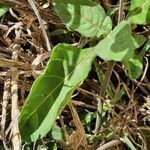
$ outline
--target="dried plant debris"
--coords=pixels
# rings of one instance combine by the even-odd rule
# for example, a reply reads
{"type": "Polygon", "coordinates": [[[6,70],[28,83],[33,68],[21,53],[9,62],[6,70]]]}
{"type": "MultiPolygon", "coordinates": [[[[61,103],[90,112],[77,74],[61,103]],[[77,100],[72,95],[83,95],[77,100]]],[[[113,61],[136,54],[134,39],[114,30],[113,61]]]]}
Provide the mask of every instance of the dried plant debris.
{"type": "Polygon", "coordinates": [[[150,150],[150,67],[150,56],[150,0],[139,1],[135,0],[98,0],[27,0],[0,0],[0,96],[1,100],[0,111],[0,149],[12,149],[16,150],[27,149],[47,149],[70,150],[103,150],[107,149],[111,150],[115,149],[122,150],[150,150]]]}
{"type": "Polygon", "coordinates": [[[143,107],[139,109],[140,114],[142,115],[142,119],[141,120],[144,124],[145,125],[150,125],[150,96],[146,97],[145,96],[145,100],[146,102],[141,106],[143,107]]]}

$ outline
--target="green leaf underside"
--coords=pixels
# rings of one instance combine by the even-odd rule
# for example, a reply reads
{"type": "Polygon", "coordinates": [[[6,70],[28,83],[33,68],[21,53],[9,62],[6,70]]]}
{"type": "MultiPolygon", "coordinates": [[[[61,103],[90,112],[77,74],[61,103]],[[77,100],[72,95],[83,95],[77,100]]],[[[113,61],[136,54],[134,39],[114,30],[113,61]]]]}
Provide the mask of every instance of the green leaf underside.
{"type": "Polygon", "coordinates": [[[90,70],[92,61],[97,55],[105,60],[123,61],[131,58],[134,52],[134,42],[130,32],[130,27],[127,21],[123,21],[102,41],[95,47],[83,49],[80,49],[70,45],[64,44],[60,44],[53,48],[51,58],[46,67],[44,74],[37,78],[32,87],[29,95],[21,111],[19,126],[22,137],[25,141],[34,141],[45,136],[49,132],[53,125],[57,116],[63,109],[70,99],[73,92],[76,88],[87,76],[90,70]]]}
{"type": "Polygon", "coordinates": [[[32,87],[31,91],[22,109],[20,119],[20,129],[23,139],[27,141],[33,141],[46,135],[46,134],[52,127],[57,116],[67,103],[76,87],[86,78],[90,69],[93,55],[93,52],[88,49],[82,49],[76,48],[72,46],[64,44],[60,44],[54,48],[50,61],[47,66],[44,75],[40,76],[34,83],[32,87]]]}
{"type": "Polygon", "coordinates": [[[135,47],[133,38],[131,34],[130,24],[126,21],[122,21],[109,35],[96,46],[96,51],[97,49],[98,56],[105,60],[122,61],[128,60],[129,59],[133,56],[135,47]]]}
{"type": "Polygon", "coordinates": [[[136,24],[145,24],[150,23],[150,0],[132,0],[131,3],[131,5],[129,13],[130,14],[129,18],[131,21],[132,22],[136,24]]]}
{"type": "Polygon", "coordinates": [[[98,4],[90,0],[53,0],[53,4],[56,12],[57,14],[66,25],[68,29],[75,31],[77,31],[81,34],[86,37],[97,37],[103,34],[108,34],[110,31],[112,27],[112,22],[109,16],[107,19],[103,8],[98,4]],[[105,22],[104,24],[102,23],[105,22]]]}

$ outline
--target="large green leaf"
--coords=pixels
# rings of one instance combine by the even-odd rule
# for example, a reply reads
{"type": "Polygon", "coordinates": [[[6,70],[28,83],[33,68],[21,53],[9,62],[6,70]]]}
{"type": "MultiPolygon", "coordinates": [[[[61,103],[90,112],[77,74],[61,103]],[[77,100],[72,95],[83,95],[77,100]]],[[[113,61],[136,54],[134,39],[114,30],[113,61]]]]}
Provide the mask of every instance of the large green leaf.
{"type": "Polygon", "coordinates": [[[132,22],[136,24],[145,24],[150,23],[150,0],[131,0],[131,5],[129,13],[130,14],[129,18],[131,21],[132,22]]]}
{"type": "Polygon", "coordinates": [[[126,21],[122,21],[119,25],[114,28],[110,34],[96,46],[96,51],[97,49],[98,56],[105,60],[121,61],[128,60],[132,57],[134,53],[135,45],[133,38],[131,34],[130,24],[126,21]]]}
{"type": "Polygon", "coordinates": [[[54,48],[52,53],[51,58],[46,67],[44,74],[37,78],[32,87],[29,95],[21,111],[20,119],[19,124],[20,131],[23,139],[27,141],[34,141],[46,135],[52,127],[58,114],[59,114],[68,102],[73,92],[76,88],[87,76],[91,66],[92,61],[97,55],[105,60],[115,60],[120,61],[129,59],[133,54],[134,46],[134,42],[130,32],[130,27],[128,22],[124,21],[118,25],[107,37],[96,46],[91,48],[83,49],[77,48],[73,46],[65,44],[60,44],[54,48]]]}
{"type": "Polygon", "coordinates": [[[106,17],[104,10],[100,5],[96,3],[91,0],[53,0],[53,4],[57,14],[66,25],[68,29],[75,31],[77,31],[86,37],[98,37],[103,34],[108,34],[110,31],[112,27],[112,22],[110,18],[111,17],[106,17]]]}
{"type": "Polygon", "coordinates": [[[86,78],[90,69],[92,60],[94,56],[94,51],[91,51],[91,49],[80,49],[70,45],[60,44],[54,48],[52,53],[51,58],[43,75],[40,76],[34,83],[31,89],[31,91],[22,109],[20,117],[19,125],[21,133],[23,139],[27,141],[34,141],[46,135],[53,125],[55,120],[57,116],[66,105],[76,87],[86,78]]]}

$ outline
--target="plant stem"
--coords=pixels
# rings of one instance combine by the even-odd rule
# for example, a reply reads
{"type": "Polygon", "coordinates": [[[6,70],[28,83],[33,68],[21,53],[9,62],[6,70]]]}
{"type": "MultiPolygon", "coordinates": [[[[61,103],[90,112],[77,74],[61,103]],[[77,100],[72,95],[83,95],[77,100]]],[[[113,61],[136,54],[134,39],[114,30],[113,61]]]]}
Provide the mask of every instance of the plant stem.
{"type": "MultiPolygon", "coordinates": [[[[102,97],[104,97],[107,89],[108,83],[109,85],[110,78],[114,68],[115,64],[115,62],[109,62],[108,70],[106,72],[104,80],[102,85],[101,96],[102,97]]],[[[103,117],[101,117],[103,109],[103,104],[101,100],[102,99],[98,99],[98,108],[96,120],[95,131],[95,133],[96,135],[100,127],[101,123],[101,118],[103,117]]]]}
{"type": "MultiPolygon", "coordinates": [[[[11,128],[12,134],[12,141],[13,149],[16,150],[21,150],[21,138],[19,128],[19,116],[18,99],[18,68],[14,67],[11,67],[11,102],[12,100],[11,108],[11,112],[12,126],[12,130],[11,128]]],[[[13,48],[12,58],[14,61],[18,61],[18,55],[19,47],[16,43],[13,48]]]]}
{"type": "Polygon", "coordinates": [[[119,0],[119,9],[118,20],[118,24],[123,20],[123,16],[124,4],[124,0],[119,0]]]}
{"type": "MultiPolygon", "coordinates": [[[[111,60],[108,64],[108,70],[106,72],[104,80],[102,85],[101,96],[102,97],[104,97],[107,89],[107,87],[109,83],[114,67],[116,63],[112,61],[111,60]]],[[[98,103],[98,108],[96,120],[95,129],[95,134],[97,134],[101,124],[101,118],[103,106],[102,102],[99,98],[98,103]]],[[[118,20],[118,24],[120,23],[123,18],[123,8],[124,0],[120,0],[119,3],[119,9],[118,20]]]]}

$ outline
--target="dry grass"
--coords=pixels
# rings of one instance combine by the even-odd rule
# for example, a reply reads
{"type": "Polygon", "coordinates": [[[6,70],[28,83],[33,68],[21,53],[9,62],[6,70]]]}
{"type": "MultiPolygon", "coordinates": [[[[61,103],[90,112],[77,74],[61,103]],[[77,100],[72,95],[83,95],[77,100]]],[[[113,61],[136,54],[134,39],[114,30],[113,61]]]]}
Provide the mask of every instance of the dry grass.
{"type": "MultiPolygon", "coordinates": [[[[64,141],[56,141],[51,140],[46,137],[40,142],[30,145],[31,149],[35,146],[36,148],[41,145],[46,145],[49,143],[56,142],[60,148],[77,150],[78,149],[98,149],[96,150],[113,149],[124,150],[128,147],[120,140],[124,133],[128,134],[129,138],[139,150],[146,150],[150,149],[150,138],[145,135],[150,136],[150,78],[149,63],[150,57],[147,53],[144,58],[144,70],[142,75],[138,80],[132,81],[128,79],[126,72],[121,64],[116,64],[112,70],[112,74],[108,83],[110,91],[105,88],[105,92],[103,84],[98,82],[98,78],[94,66],[88,78],[77,91],[76,97],[70,102],[69,107],[64,110],[57,121],[58,125],[62,128],[65,134],[65,138],[64,141]],[[102,119],[101,124],[97,125],[101,128],[95,130],[95,117],[91,122],[91,124],[86,126],[81,119],[82,113],[87,111],[92,113],[96,112],[98,100],[100,104],[106,107],[108,111],[101,110],[102,119]],[[124,90],[124,95],[115,103],[115,99],[119,94],[122,88],[124,90]],[[95,135],[96,138],[90,141],[85,137],[88,135],[95,135]],[[113,135],[108,136],[108,131],[113,135]],[[87,126],[90,130],[86,130],[87,126]],[[113,97],[111,96],[113,92],[113,97]]],[[[58,43],[67,41],[66,42],[74,44],[79,42],[79,35],[76,33],[70,33],[52,36],[53,32],[59,29],[65,29],[64,25],[56,15],[53,10],[52,4],[45,1],[36,0],[35,3],[37,10],[41,17],[37,19],[37,16],[32,6],[26,1],[22,0],[18,1],[14,0],[2,0],[0,3],[5,3],[11,6],[10,9],[1,20],[0,27],[0,89],[1,105],[0,109],[1,115],[1,143],[0,148],[19,150],[25,146],[23,140],[22,142],[18,128],[18,120],[19,112],[30,90],[32,84],[36,77],[42,74],[50,54],[50,49],[58,43]],[[49,39],[50,45],[47,44],[47,38],[49,39]],[[44,30],[42,29],[41,22],[43,25],[44,30]]],[[[105,72],[109,66],[109,62],[104,62],[98,59],[96,63],[101,66],[103,72],[105,72]]],[[[103,1],[103,5],[107,11],[112,4],[108,1],[103,1]]],[[[116,17],[114,14],[113,18],[115,22],[116,17]]],[[[146,32],[145,37],[150,34],[146,32]]],[[[148,25],[144,28],[150,28],[148,25]]]]}

